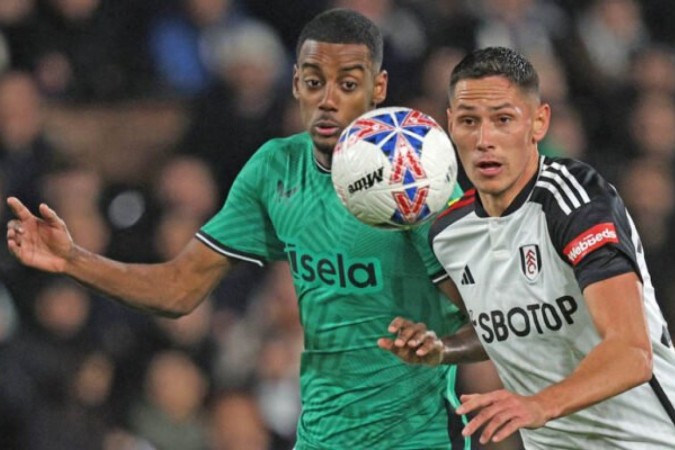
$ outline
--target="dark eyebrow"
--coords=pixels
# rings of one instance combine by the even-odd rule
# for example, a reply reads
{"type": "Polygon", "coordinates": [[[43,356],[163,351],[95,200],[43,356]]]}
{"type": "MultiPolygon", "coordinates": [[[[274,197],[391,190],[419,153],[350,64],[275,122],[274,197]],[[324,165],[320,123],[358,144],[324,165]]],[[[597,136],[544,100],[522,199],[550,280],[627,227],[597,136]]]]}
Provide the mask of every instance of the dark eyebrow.
{"type": "Polygon", "coordinates": [[[311,69],[320,70],[320,66],[317,64],[305,62],[301,64],[300,68],[303,69],[311,69]]]}
{"type": "Polygon", "coordinates": [[[507,102],[502,104],[489,108],[494,111],[507,108],[514,108],[515,106],[511,103],[509,103],[507,102]]]}
{"type": "Polygon", "coordinates": [[[355,64],[351,66],[347,66],[340,69],[340,72],[349,72],[354,70],[358,70],[364,72],[366,71],[366,67],[362,64],[355,64]]]}
{"type": "MultiPolygon", "coordinates": [[[[490,108],[491,111],[496,111],[507,108],[512,108],[516,107],[512,104],[507,102],[490,108]]],[[[454,109],[461,109],[471,111],[476,109],[474,106],[461,104],[454,109]]]]}
{"type": "MultiPolygon", "coordinates": [[[[353,65],[343,67],[338,70],[341,72],[350,72],[354,70],[357,70],[362,72],[366,72],[366,67],[362,64],[358,63],[353,65]]],[[[313,69],[318,71],[322,70],[320,65],[315,63],[305,62],[300,65],[301,69],[313,69]]]]}

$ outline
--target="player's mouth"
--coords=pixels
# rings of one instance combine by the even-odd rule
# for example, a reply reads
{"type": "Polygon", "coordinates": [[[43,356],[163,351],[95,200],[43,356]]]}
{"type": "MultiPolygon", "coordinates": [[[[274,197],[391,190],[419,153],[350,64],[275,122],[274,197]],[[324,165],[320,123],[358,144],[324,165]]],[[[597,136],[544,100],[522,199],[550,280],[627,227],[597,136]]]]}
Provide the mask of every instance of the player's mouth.
{"type": "Polygon", "coordinates": [[[336,122],[327,120],[320,120],[315,123],[313,127],[317,135],[324,137],[337,137],[341,133],[342,129],[336,122]]]}
{"type": "Polygon", "coordinates": [[[498,162],[489,160],[480,161],[475,164],[477,170],[482,176],[492,177],[497,175],[501,172],[502,168],[502,164],[498,162]]]}

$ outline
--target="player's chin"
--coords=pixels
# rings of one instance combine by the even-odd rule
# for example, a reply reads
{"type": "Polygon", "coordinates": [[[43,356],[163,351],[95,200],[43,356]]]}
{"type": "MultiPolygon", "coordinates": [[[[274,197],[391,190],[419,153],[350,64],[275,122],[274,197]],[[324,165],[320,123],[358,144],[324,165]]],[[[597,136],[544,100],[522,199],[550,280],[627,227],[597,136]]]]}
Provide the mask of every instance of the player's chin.
{"type": "Polygon", "coordinates": [[[470,180],[474,186],[481,192],[492,195],[495,195],[501,192],[505,189],[506,181],[501,178],[503,177],[493,176],[485,176],[479,173],[472,173],[473,176],[469,176],[470,180]]]}
{"type": "Polygon", "coordinates": [[[313,143],[316,149],[321,153],[328,156],[331,156],[338,139],[336,137],[332,137],[328,138],[314,135],[312,138],[313,143]]]}

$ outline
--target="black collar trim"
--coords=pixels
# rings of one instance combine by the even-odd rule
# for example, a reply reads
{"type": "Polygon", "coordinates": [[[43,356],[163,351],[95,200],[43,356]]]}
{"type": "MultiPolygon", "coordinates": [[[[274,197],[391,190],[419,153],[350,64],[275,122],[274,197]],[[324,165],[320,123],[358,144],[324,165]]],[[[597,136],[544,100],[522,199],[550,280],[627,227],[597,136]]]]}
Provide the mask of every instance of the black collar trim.
{"type": "MultiPolygon", "coordinates": [[[[527,202],[536,184],[544,157],[542,155],[539,159],[539,167],[537,171],[528,182],[527,184],[515,198],[502,214],[501,217],[507,216],[518,210],[521,206],[527,202]]],[[[475,208],[476,214],[480,217],[489,217],[482,204],[479,195],[476,195],[475,208]]]]}

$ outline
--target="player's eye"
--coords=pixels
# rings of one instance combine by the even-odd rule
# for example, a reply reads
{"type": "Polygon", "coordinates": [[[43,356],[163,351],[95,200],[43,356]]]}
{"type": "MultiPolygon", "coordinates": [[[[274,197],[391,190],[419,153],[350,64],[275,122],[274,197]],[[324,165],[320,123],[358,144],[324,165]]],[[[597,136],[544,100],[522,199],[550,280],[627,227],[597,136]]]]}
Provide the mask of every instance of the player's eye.
{"type": "Polygon", "coordinates": [[[358,87],[358,83],[354,81],[343,81],[342,84],[344,90],[349,92],[353,91],[358,87]]]}
{"type": "Polygon", "coordinates": [[[304,81],[305,85],[310,89],[316,89],[322,86],[320,85],[322,84],[320,80],[315,78],[305,78],[304,81]]]}
{"type": "Polygon", "coordinates": [[[502,124],[508,124],[512,121],[512,117],[508,115],[501,115],[503,116],[499,116],[498,121],[502,124]]]}
{"type": "Polygon", "coordinates": [[[475,118],[468,116],[463,116],[459,118],[459,123],[465,126],[474,126],[477,122],[475,119],[475,118]]]}

